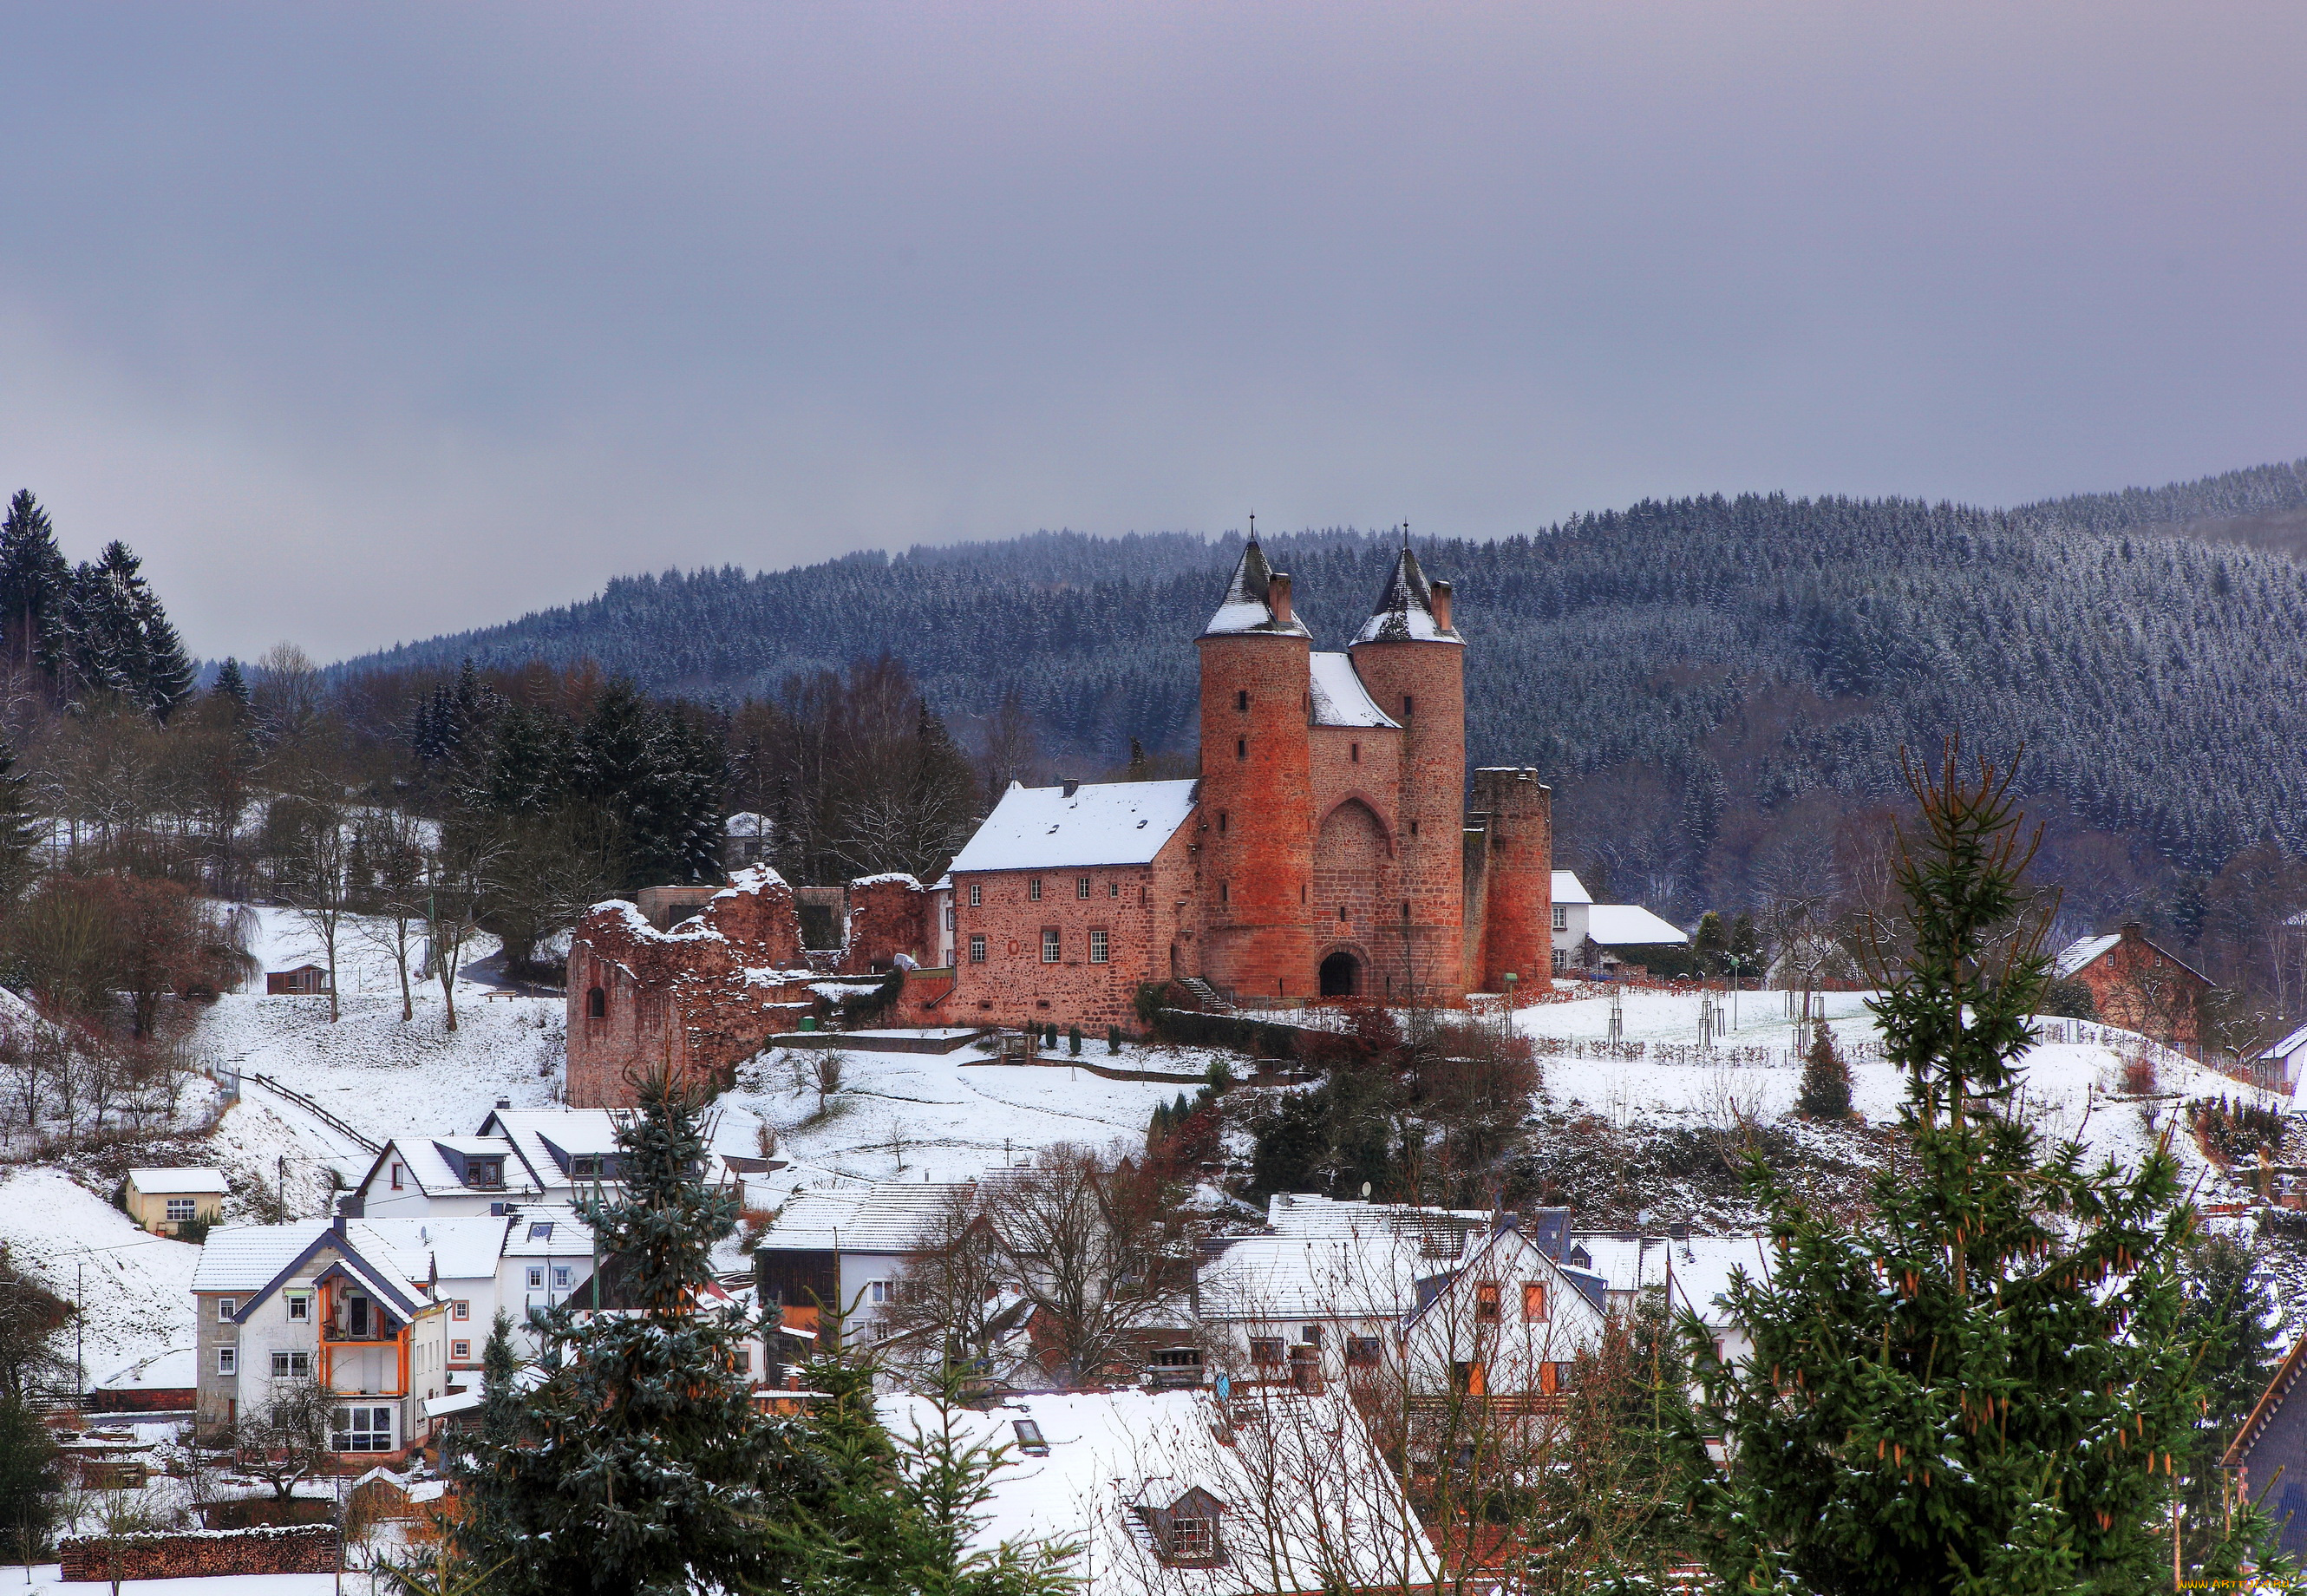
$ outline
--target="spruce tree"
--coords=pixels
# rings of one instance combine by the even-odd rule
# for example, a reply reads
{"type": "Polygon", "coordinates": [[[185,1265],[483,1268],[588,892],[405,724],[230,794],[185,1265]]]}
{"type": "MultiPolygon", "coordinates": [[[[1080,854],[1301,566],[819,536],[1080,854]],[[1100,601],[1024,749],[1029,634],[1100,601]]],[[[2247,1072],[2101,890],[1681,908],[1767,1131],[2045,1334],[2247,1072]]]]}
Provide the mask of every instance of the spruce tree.
{"type": "Polygon", "coordinates": [[[640,1108],[618,1121],[626,1183],[622,1195],[581,1202],[579,1210],[595,1231],[606,1311],[591,1313],[586,1294],[537,1316],[545,1378],[529,1395],[519,1439],[477,1436],[469,1467],[488,1510],[459,1529],[460,1549],[474,1566],[501,1568],[493,1583],[502,1592],[627,1592],[665,1593],[760,1586],[774,1574],[766,1527],[776,1521],[789,1481],[789,1424],[757,1413],[736,1357],[750,1329],[742,1312],[700,1305],[712,1283],[711,1247],[735,1227],[738,1198],[707,1183],[703,1097],[662,1071],[639,1082],[640,1108]]]}
{"type": "Polygon", "coordinates": [[[236,657],[228,656],[222,663],[210,691],[216,698],[230,700],[244,711],[251,706],[252,696],[242,668],[236,657]]]}
{"type": "Polygon", "coordinates": [[[32,853],[46,834],[46,824],[33,803],[28,777],[14,773],[15,751],[4,738],[0,738],[0,899],[11,899],[30,878],[32,853]]]}
{"type": "Polygon", "coordinates": [[[1726,1303],[1752,1335],[1752,1355],[1736,1369],[1714,1363],[1703,1326],[1683,1323],[1702,1377],[1701,1427],[1722,1435],[1731,1461],[1719,1472],[1686,1435],[1690,1498],[1713,1574],[1733,1591],[1989,1595],[2143,1589],[2170,1568],[2169,1502],[2203,1396],[2193,1351],[2182,1337],[2181,1258],[2194,1223],[2166,1137],[2128,1171],[2108,1160],[2092,1168],[2079,1141],[2045,1146],[2013,1102],[2047,967],[2020,878],[2027,860],[2007,776],[1984,764],[1967,778],[1951,749],[1942,772],[1912,776],[1923,831],[1899,856],[1913,952],[1873,1008],[1909,1086],[1900,1116],[1912,1159],[1874,1181],[1872,1214],[1848,1223],[1808,1204],[1756,1158],[1748,1177],[1767,1214],[1776,1257],[1768,1279],[1737,1278],[1726,1303]]]}
{"type": "Polygon", "coordinates": [[[72,578],[72,570],[56,545],[50,519],[28,489],[13,494],[4,520],[0,520],[0,635],[4,635],[8,656],[18,669],[28,673],[37,667],[54,676],[62,662],[63,611],[72,578]]]}
{"type": "Polygon", "coordinates": [[[1828,1026],[1820,1024],[1806,1056],[1797,1103],[1797,1111],[1810,1118],[1838,1120],[1848,1118],[1851,1111],[1851,1081],[1848,1065],[1840,1053],[1828,1026]]]}

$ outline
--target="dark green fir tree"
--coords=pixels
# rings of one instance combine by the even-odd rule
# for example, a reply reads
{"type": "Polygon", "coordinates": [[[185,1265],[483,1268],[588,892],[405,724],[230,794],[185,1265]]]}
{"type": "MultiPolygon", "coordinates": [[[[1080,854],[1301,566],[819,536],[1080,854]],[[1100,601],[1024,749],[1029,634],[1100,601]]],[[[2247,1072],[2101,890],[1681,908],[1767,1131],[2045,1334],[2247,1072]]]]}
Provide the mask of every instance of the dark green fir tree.
{"type": "Polygon", "coordinates": [[[232,701],[243,710],[249,708],[252,702],[252,695],[242,667],[236,658],[228,656],[222,663],[210,690],[213,697],[232,701]]]}
{"type": "Polygon", "coordinates": [[[470,1568],[493,1569],[489,1588],[503,1596],[531,1592],[615,1592],[686,1596],[698,1589],[759,1589],[775,1574],[768,1534],[793,1486],[789,1421],[757,1413],[737,1356],[752,1328],[739,1310],[706,1308],[712,1245],[735,1227],[737,1198],[707,1183],[703,1099],[661,1072],[640,1082],[640,1106],[617,1126],[627,1182],[623,1194],[579,1205],[597,1241],[603,1312],[593,1312],[587,1291],[539,1316],[542,1375],[510,1440],[485,1422],[466,1466],[476,1509],[457,1530],[459,1550],[470,1568]]]}
{"type": "Polygon", "coordinates": [[[1828,1027],[1821,1023],[1806,1055],[1796,1105],[1799,1112],[1814,1119],[1839,1120],[1848,1118],[1852,1105],[1850,1072],[1828,1027]]]}
{"type": "Polygon", "coordinates": [[[4,521],[0,519],[0,638],[4,638],[6,656],[20,672],[44,671],[53,678],[63,661],[66,631],[63,613],[72,584],[72,570],[56,544],[50,518],[29,490],[20,490],[12,497],[4,521]]]}
{"type": "MultiPolygon", "coordinates": [[[[1697,1429],[1721,1435],[1728,1450],[1727,1471],[1709,1463],[1694,1431],[1684,1438],[1692,1508],[1711,1572],[1732,1592],[2001,1596],[2149,1590],[2172,1578],[2171,1503],[2205,1397],[2197,1349],[2187,1343],[2181,1267],[2195,1225],[2166,1138],[2131,1167],[2088,1163],[2080,1142],[2045,1143],[2014,1102],[2031,1024],[2049,970],[2021,877],[2028,855],[2005,774],[1981,763],[1972,777],[1951,749],[1942,769],[1913,776],[1922,832],[1901,849],[1898,868],[1913,950],[1874,1003],[1888,1055],[1908,1077],[1900,1119],[1912,1156],[1874,1181],[1872,1214],[1848,1223],[1812,1206],[1756,1160],[1749,1171],[1776,1249],[1770,1277],[1735,1282],[1727,1305],[1752,1334],[1752,1354],[1734,1369],[1714,1362],[1703,1326],[1683,1324],[1702,1383],[1697,1429]]],[[[2234,1547],[2224,1543],[2203,1555],[2206,1570],[2230,1566],[2234,1547]]]]}

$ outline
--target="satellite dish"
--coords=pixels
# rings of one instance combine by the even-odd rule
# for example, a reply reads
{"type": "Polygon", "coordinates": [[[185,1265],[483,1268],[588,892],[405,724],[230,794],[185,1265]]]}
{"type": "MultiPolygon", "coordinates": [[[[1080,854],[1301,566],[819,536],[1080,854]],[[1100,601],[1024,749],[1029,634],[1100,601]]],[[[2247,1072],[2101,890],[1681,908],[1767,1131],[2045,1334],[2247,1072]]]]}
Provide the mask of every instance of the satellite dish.
{"type": "Polygon", "coordinates": [[[1361,1186],[1361,1196],[1366,1201],[1371,1196],[1372,1187],[1371,1182],[1366,1180],[1361,1186]]]}

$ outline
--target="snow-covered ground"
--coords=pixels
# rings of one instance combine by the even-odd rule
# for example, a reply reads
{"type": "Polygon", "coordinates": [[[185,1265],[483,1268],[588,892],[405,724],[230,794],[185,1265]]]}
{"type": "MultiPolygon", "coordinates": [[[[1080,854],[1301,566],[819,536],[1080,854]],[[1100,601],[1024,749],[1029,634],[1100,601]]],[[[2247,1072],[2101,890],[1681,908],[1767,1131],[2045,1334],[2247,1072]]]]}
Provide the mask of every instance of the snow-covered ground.
{"type": "MultiPolygon", "coordinates": [[[[189,1287],[200,1250],[192,1245],[146,1234],[107,1201],[53,1168],[0,1169],[0,1238],[13,1262],[30,1268],[68,1300],[78,1289],[86,1312],[78,1328],[88,1379],[92,1385],[131,1361],[193,1344],[193,1316],[189,1287]]],[[[74,1353],[69,1330],[62,1349],[68,1359],[74,1353]]]]}
{"type": "MultiPolygon", "coordinates": [[[[1709,994],[1723,1007],[1727,1029],[1716,1037],[1713,1058],[1692,1058],[1701,1035],[1700,998],[1695,995],[1629,990],[1623,996],[1621,1040],[1646,1044],[1645,1051],[1680,1050],[1666,1058],[1541,1056],[1545,1094],[1555,1105],[1594,1112],[1616,1123],[1702,1119],[1735,1109],[1767,1122],[1791,1114],[1800,1083],[1802,1063],[1793,1056],[1786,994],[1775,991],[1739,993],[1734,1016],[1728,993],[1709,994]]],[[[2024,1103],[2045,1137],[2079,1136],[2094,1153],[2128,1163],[2144,1154],[2155,1137],[2139,1103],[2121,1101],[2128,1034],[2087,1029],[2105,1041],[2040,1043],[2024,1056],[2024,1103]]],[[[1881,1034],[1863,993],[1822,993],[1825,1018],[1851,1064],[1854,1110],[1872,1121],[1890,1121],[1906,1095],[1903,1073],[1871,1052],[1881,1034]]],[[[1520,1009],[1513,1021],[1525,1035],[1596,1043],[1609,1036],[1610,1000],[1606,995],[1520,1009]]],[[[2288,1112],[2292,1100],[2246,1085],[2157,1048],[2157,1091],[2183,1098],[2246,1098],[2288,1112]]],[[[2234,1194],[2189,1137],[2172,1140],[2191,1178],[2203,1176],[2205,1198],[2234,1194]]],[[[2159,1125],[2167,1125],[2178,1103],[2150,1104],[2159,1125]]]]}
{"type": "MultiPolygon", "coordinates": [[[[1196,1090],[1190,1083],[1116,1081],[1072,1066],[987,1066],[985,1050],[974,1046],[942,1056],[845,1050],[842,1086],[820,1118],[817,1091],[806,1084],[819,1055],[799,1050],[771,1050],[741,1069],[737,1090],[722,1097],[718,1145],[728,1152],[755,1153],[759,1125],[768,1124],[788,1169],[747,1184],[749,1202],[772,1206],[794,1189],[822,1188],[845,1181],[891,1180],[956,1180],[1026,1160],[1035,1149],[1058,1143],[1142,1143],[1154,1107],[1196,1090]]],[[[1109,1055],[1102,1041],[1085,1043],[1085,1063],[1199,1077],[1216,1055],[1200,1049],[1149,1049],[1126,1043],[1120,1055],[1109,1055]]]]}

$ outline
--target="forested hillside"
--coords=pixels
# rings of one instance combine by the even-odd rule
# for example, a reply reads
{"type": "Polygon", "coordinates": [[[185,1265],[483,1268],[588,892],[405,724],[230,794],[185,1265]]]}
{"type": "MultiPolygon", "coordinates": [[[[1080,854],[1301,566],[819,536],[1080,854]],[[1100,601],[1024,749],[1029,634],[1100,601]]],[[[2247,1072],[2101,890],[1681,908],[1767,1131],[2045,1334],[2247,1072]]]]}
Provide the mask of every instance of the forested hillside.
{"type": "MultiPolygon", "coordinates": [[[[1419,538],[1428,571],[1455,579],[1468,655],[1475,759],[1533,764],[1557,781],[1637,762],[1681,789],[1689,823],[1702,834],[1742,797],[1765,806],[1814,789],[1862,797],[1897,794],[1896,751],[1958,730],[1989,752],[2028,747],[2031,789],[2059,797],[2088,826],[2148,837],[2168,859],[2207,871],[2261,834],[2307,852],[2307,778],[2294,756],[2307,729],[2307,571],[2277,554],[2164,534],[2191,522],[2296,515],[2307,503],[2301,466],[2272,466],[2169,487],[2054,501],[2003,512],[1903,501],[1701,497],[1574,518],[1531,536],[1482,544],[1419,538]]],[[[342,671],[590,659],[648,689],[723,701],[775,694],[787,678],[888,649],[907,664],[939,709],[964,728],[1016,690],[1039,725],[1045,751],[1088,769],[1120,762],[1133,736],[1154,751],[1191,749],[1196,631],[1239,545],[1172,534],[1109,539],[1047,532],[1007,543],[870,553],[760,576],[729,569],[617,579],[594,601],[352,662],[342,671]]],[[[1322,642],[1339,647],[1378,588],[1387,555],[1385,536],[1336,531],[1268,538],[1276,562],[1297,572],[1300,608],[1322,642]]]]}

